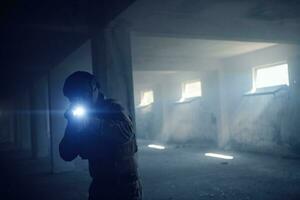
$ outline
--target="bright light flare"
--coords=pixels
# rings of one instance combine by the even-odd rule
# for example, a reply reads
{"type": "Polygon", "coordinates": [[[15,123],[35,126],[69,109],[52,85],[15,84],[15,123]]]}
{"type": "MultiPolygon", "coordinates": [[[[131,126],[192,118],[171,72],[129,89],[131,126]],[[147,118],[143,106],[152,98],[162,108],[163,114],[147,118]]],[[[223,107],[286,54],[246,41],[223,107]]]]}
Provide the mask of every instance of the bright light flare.
{"type": "Polygon", "coordinates": [[[86,114],[86,109],[82,106],[76,106],[73,110],[72,112],[75,117],[80,117],[78,118],[85,116],[86,114]]]}
{"type": "Polygon", "coordinates": [[[205,156],[218,158],[230,160],[235,158],[232,156],[220,154],[212,153],[205,153],[205,156]]]}
{"type": "Polygon", "coordinates": [[[166,148],[165,147],[161,145],[151,144],[149,144],[148,147],[151,148],[158,149],[162,150],[166,148]]]}

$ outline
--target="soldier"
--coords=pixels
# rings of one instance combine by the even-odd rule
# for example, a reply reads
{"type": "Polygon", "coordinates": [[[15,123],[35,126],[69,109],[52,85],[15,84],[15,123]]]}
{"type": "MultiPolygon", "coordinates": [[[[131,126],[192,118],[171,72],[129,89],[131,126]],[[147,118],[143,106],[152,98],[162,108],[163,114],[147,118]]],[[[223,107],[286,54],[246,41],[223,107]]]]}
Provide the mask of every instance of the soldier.
{"type": "Polygon", "coordinates": [[[140,183],[137,170],[137,164],[135,156],[137,149],[136,139],[131,119],[123,112],[123,108],[112,99],[108,99],[100,92],[99,85],[94,76],[88,72],[78,71],[69,76],[64,83],[63,92],[70,102],[70,106],[65,113],[65,117],[68,121],[64,136],[59,146],[60,156],[66,161],[71,161],[79,156],[83,159],[87,159],[89,163],[89,170],[92,180],[89,191],[89,200],[142,200],[140,183]]]}

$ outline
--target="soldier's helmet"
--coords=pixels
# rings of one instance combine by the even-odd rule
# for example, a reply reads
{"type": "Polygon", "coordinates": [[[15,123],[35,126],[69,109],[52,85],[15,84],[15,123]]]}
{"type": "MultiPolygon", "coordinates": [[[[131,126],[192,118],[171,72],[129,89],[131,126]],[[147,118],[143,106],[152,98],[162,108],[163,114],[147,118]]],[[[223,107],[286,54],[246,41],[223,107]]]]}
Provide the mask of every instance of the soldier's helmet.
{"type": "Polygon", "coordinates": [[[64,83],[63,90],[63,95],[70,99],[79,97],[83,97],[87,95],[92,95],[93,91],[98,88],[99,90],[99,84],[97,81],[95,76],[88,72],[82,71],[77,71],[68,76],[64,83]]]}

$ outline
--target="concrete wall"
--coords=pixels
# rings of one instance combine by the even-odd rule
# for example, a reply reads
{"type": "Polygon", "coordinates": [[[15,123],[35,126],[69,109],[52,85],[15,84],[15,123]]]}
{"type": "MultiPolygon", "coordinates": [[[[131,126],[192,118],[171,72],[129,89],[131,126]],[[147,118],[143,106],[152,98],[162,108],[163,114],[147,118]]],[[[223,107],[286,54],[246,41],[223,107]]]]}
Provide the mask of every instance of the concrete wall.
{"type": "Polygon", "coordinates": [[[13,104],[11,100],[9,101],[11,102],[1,102],[0,119],[0,128],[1,126],[0,135],[0,144],[1,142],[10,143],[14,143],[15,139],[15,132],[14,121],[14,117],[13,104]]]}
{"type": "Polygon", "coordinates": [[[49,115],[49,104],[48,99],[49,101],[48,86],[48,76],[44,76],[35,82],[32,88],[31,95],[31,108],[32,112],[31,116],[32,138],[32,152],[34,158],[44,157],[49,155],[50,147],[50,138],[49,115]]]}
{"type": "Polygon", "coordinates": [[[300,85],[300,63],[299,48],[297,52],[299,54],[289,59],[290,73],[289,71],[290,77],[290,86],[288,100],[288,105],[284,105],[286,106],[284,108],[285,110],[282,122],[281,131],[282,138],[289,147],[294,151],[298,153],[300,152],[300,136],[299,138],[300,126],[299,122],[300,116],[300,89],[299,91],[300,85]]]}
{"type": "Polygon", "coordinates": [[[219,113],[218,92],[218,75],[216,71],[195,71],[191,72],[185,72],[165,73],[137,72],[134,74],[135,80],[135,94],[136,110],[137,132],[139,137],[157,140],[163,142],[179,143],[192,142],[207,144],[213,144],[217,142],[217,134],[219,113]],[[202,86],[202,97],[196,99],[190,102],[178,103],[181,96],[183,82],[197,79],[201,80],[202,86]],[[154,89],[154,104],[146,107],[138,107],[140,100],[140,94],[142,90],[154,89]]]}
{"type": "Polygon", "coordinates": [[[133,73],[134,81],[134,96],[136,120],[136,124],[137,134],[138,138],[149,139],[157,139],[161,134],[163,126],[163,119],[164,113],[163,106],[167,100],[164,98],[163,94],[164,80],[170,80],[170,75],[168,74],[157,72],[148,72],[138,71],[133,73]],[[141,92],[147,90],[154,90],[154,104],[144,107],[139,107],[140,102],[141,98],[141,92]]]}
{"type": "Polygon", "coordinates": [[[15,102],[16,110],[15,115],[16,113],[16,139],[17,147],[20,149],[27,150],[31,150],[31,144],[32,140],[31,133],[31,122],[30,113],[31,115],[30,108],[30,95],[28,90],[24,90],[18,94],[17,98],[15,102]]]}
{"type": "Polygon", "coordinates": [[[14,127],[15,131],[14,136],[14,140],[16,148],[21,148],[21,142],[22,136],[21,138],[22,133],[21,124],[21,114],[19,110],[20,110],[20,108],[19,99],[17,95],[14,100],[14,127]]]}
{"type": "Polygon", "coordinates": [[[296,132],[287,131],[285,127],[296,127],[297,123],[289,121],[292,113],[287,109],[293,101],[294,107],[299,107],[299,101],[295,100],[299,95],[291,95],[291,88],[294,82],[292,76],[295,70],[293,69],[299,67],[293,61],[299,50],[296,46],[278,45],[276,46],[224,60],[224,65],[220,70],[220,89],[221,93],[220,97],[221,107],[221,129],[219,141],[220,146],[225,147],[233,147],[239,149],[252,150],[266,152],[285,152],[289,150],[291,146],[291,138],[296,132]],[[291,87],[274,94],[257,95],[245,96],[244,94],[252,89],[252,68],[258,66],[281,62],[286,60],[289,65],[291,87]]]}
{"type": "Polygon", "coordinates": [[[119,21],[113,21],[104,29],[96,32],[92,39],[93,74],[97,77],[100,84],[100,88],[107,97],[112,98],[118,101],[124,108],[125,112],[127,112],[133,120],[135,118],[134,109],[133,88],[132,67],[131,44],[131,35],[129,31],[127,22],[121,20],[119,21]]]}
{"type": "Polygon", "coordinates": [[[284,153],[300,150],[300,140],[297,134],[300,129],[298,125],[300,101],[299,85],[300,69],[299,47],[280,44],[275,46],[221,60],[222,66],[219,66],[218,72],[214,71],[182,72],[171,73],[158,71],[154,72],[138,71],[134,73],[137,131],[140,138],[152,139],[164,142],[173,142],[180,143],[194,141],[198,143],[218,143],[219,147],[274,153],[284,153]],[[253,79],[253,67],[272,64],[286,61],[289,66],[290,86],[283,89],[275,94],[253,95],[244,95],[252,89],[253,79]],[[181,97],[181,82],[198,78],[202,81],[202,97],[187,103],[175,103],[181,97]],[[146,107],[138,107],[141,91],[153,88],[155,103],[146,107]]]}
{"type": "Polygon", "coordinates": [[[50,115],[51,149],[52,171],[56,172],[73,169],[77,161],[73,162],[66,162],[61,159],[59,154],[59,150],[58,146],[64,134],[65,129],[66,125],[66,120],[64,117],[64,112],[69,107],[67,99],[63,95],[62,89],[65,79],[72,73],[78,70],[92,72],[91,50],[90,41],[88,41],[70,55],[61,63],[50,71],[49,76],[49,95],[50,115]]]}
{"type": "Polygon", "coordinates": [[[7,142],[14,143],[17,149],[24,150],[31,150],[32,139],[31,130],[31,119],[30,96],[28,90],[24,90],[16,95],[13,100],[10,100],[2,104],[1,117],[0,121],[2,129],[1,131],[4,137],[3,139],[7,142]]]}

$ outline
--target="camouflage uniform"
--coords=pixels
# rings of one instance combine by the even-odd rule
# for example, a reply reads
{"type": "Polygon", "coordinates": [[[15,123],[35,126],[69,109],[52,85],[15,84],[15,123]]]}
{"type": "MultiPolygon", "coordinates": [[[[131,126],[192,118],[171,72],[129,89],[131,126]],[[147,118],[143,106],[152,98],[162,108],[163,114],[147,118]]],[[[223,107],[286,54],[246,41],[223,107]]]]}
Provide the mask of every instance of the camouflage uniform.
{"type": "Polygon", "coordinates": [[[61,157],[67,161],[71,161],[79,155],[82,159],[88,159],[89,163],[89,169],[92,180],[89,191],[89,200],[142,200],[141,187],[138,175],[136,157],[137,147],[132,122],[127,115],[123,113],[123,108],[112,100],[104,99],[95,106],[94,111],[91,115],[90,119],[80,131],[74,131],[77,130],[67,117],[68,123],[64,136],[59,147],[61,157]]]}

